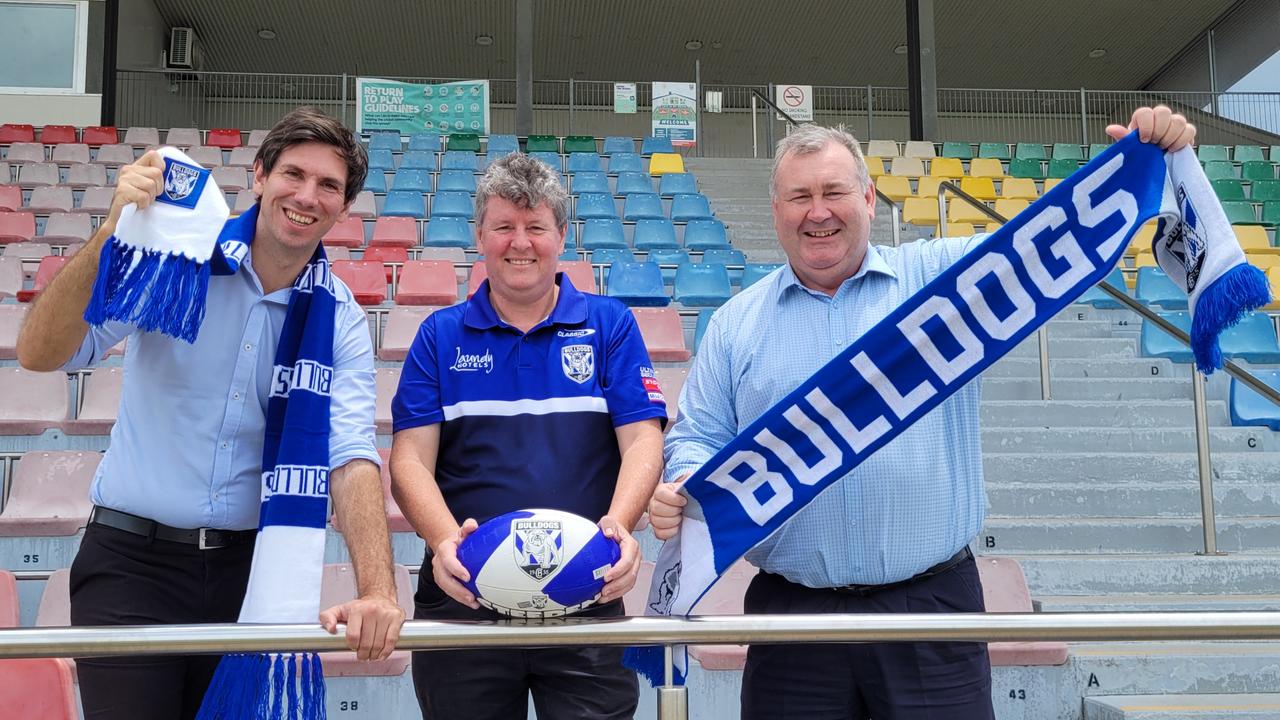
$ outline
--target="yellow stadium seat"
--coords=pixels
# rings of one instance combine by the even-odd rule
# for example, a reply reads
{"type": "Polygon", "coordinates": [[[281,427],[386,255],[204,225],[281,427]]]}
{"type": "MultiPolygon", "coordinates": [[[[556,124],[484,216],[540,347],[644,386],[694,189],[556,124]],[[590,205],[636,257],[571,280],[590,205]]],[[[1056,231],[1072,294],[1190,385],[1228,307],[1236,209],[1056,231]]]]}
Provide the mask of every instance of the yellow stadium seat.
{"type": "Polygon", "coordinates": [[[1049,178],[1044,181],[1043,192],[1046,193],[1056,185],[1061,182],[1062,178],[1049,178]]]}
{"type": "Polygon", "coordinates": [[[904,222],[917,225],[936,227],[939,220],[938,205],[935,199],[911,197],[904,200],[902,217],[904,222]]]}
{"type": "Polygon", "coordinates": [[[913,195],[908,178],[890,175],[886,175],[881,177],[875,181],[876,188],[883,194],[896,202],[900,202],[913,195]]]}
{"type": "Polygon", "coordinates": [[[885,174],[883,162],[880,157],[872,156],[866,156],[864,159],[868,169],[868,174],[873,180],[885,174]]]}
{"type": "Polygon", "coordinates": [[[899,149],[896,141],[888,140],[868,140],[865,154],[870,156],[885,157],[895,157],[899,156],[899,149]]]}
{"type": "Polygon", "coordinates": [[[919,178],[917,185],[917,190],[915,194],[918,197],[936,199],[939,184],[945,180],[949,180],[949,178],[927,176],[919,178]]]}
{"type": "Polygon", "coordinates": [[[936,157],[936,150],[933,142],[929,141],[907,141],[902,154],[907,157],[914,157],[928,159],[936,157]]]}
{"type": "Polygon", "coordinates": [[[1246,260],[1252,265],[1265,271],[1269,271],[1276,268],[1280,268],[1280,255],[1256,253],[1246,252],[1246,260]]]}
{"type": "Polygon", "coordinates": [[[1001,198],[1011,199],[1036,200],[1039,196],[1034,181],[1028,178],[1006,178],[1002,181],[1000,193],[1001,198]]]}
{"type": "Polygon", "coordinates": [[[940,236],[951,237],[965,237],[973,235],[977,233],[973,224],[965,222],[953,222],[949,220],[946,227],[945,231],[940,231],[940,236]]]}
{"type": "Polygon", "coordinates": [[[995,201],[995,211],[1007,218],[1011,219],[1019,213],[1026,209],[1030,204],[1026,199],[1020,199],[1000,198],[995,201]]]}
{"type": "Polygon", "coordinates": [[[675,153],[653,153],[650,158],[650,175],[662,175],[668,173],[685,173],[682,156],[675,153]]]}
{"type": "Polygon", "coordinates": [[[970,161],[969,170],[969,177],[1002,178],[1005,176],[1003,166],[999,160],[994,158],[976,158],[970,161]]]}
{"type": "Polygon", "coordinates": [[[915,178],[925,175],[922,159],[917,158],[893,157],[890,169],[891,175],[915,178]]]}
{"type": "Polygon", "coordinates": [[[935,158],[930,161],[929,174],[931,176],[943,178],[960,178],[964,176],[964,169],[961,160],[957,158],[935,158]]]}
{"type": "Polygon", "coordinates": [[[961,190],[980,200],[987,201],[995,200],[997,196],[994,187],[993,179],[989,177],[967,177],[961,179],[960,184],[961,190]]]}
{"type": "Polygon", "coordinates": [[[1272,268],[1268,272],[1268,274],[1273,302],[1265,308],[1272,310],[1280,309],[1280,268],[1272,268]]]}
{"type": "Polygon", "coordinates": [[[1126,255],[1133,256],[1141,252],[1151,253],[1152,243],[1157,225],[1156,221],[1152,220],[1141,227],[1134,235],[1126,249],[1126,255]]]}
{"type": "Polygon", "coordinates": [[[949,200],[948,211],[948,222],[965,222],[979,224],[984,224],[990,221],[990,218],[979,209],[960,198],[953,198],[949,200]]]}
{"type": "Polygon", "coordinates": [[[1271,245],[1265,227],[1257,225],[1234,225],[1233,229],[1242,249],[1253,252],[1266,253],[1280,253],[1280,249],[1271,245]]]}
{"type": "Polygon", "coordinates": [[[1139,252],[1135,255],[1134,264],[1134,268],[1151,267],[1159,267],[1154,258],[1154,254],[1150,252],[1139,252]]]}

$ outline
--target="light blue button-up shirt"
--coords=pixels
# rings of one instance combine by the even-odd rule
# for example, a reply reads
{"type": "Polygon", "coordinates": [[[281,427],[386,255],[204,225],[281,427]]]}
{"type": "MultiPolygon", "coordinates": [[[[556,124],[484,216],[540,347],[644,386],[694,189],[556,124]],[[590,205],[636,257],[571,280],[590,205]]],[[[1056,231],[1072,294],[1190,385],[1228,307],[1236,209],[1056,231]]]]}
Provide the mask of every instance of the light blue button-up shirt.
{"type": "MultiPolygon", "coordinates": [[[[248,257],[235,275],[210,277],[205,318],[194,344],[113,322],[91,330],[65,370],[85,368],[127,336],[122,397],[109,448],[99,466],[90,491],[92,503],[183,528],[251,529],[258,526],[262,488],[261,469],[266,411],[276,349],[292,288],[287,287],[265,295],[248,257]]],[[[330,464],[333,469],[360,457],[379,464],[375,443],[375,375],[372,345],[365,315],[347,287],[335,277],[336,304],[333,379],[331,385],[330,464]]]]}
{"type": "MultiPolygon", "coordinates": [[[[711,319],[679,399],[678,418],[666,438],[666,477],[668,482],[697,469],[751,423],[984,238],[980,237],[913,242],[897,248],[870,246],[860,270],[831,296],[803,287],[788,264],[733,297],[711,319]]],[[[983,484],[979,423],[980,386],[976,379],[914,424],[815,499],[745,557],[762,569],[810,587],[888,583],[906,579],[952,556],[975,537],[985,518],[986,498],[983,484]]]]}

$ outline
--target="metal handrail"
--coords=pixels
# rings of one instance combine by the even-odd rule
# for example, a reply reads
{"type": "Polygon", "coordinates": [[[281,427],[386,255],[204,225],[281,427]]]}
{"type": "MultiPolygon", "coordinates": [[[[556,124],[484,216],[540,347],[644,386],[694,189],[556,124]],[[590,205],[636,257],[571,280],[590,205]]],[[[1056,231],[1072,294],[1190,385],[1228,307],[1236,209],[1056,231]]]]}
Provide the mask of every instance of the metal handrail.
{"type": "Polygon", "coordinates": [[[752,87],[750,91],[770,107],[785,118],[787,122],[794,126],[798,127],[802,124],[795,120],[785,111],[780,108],[772,101],[768,99],[766,95],[762,93],[756,88],[752,87]]]}
{"type": "MultiPolygon", "coordinates": [[[[872,614],[703,616],[687,618],[639,617],[480,622],[415,620],[403,623],[397,648],[407,650],[433,650],[484,647],[537,647],[575,645],[629,645],[927,641],[1131,641],[1280,640],[1280,612],[1239,612],[1018,613],[1004,614],[872,614]]],[[[179,625],[0,629],[0,658],[43,657],[90,657],[135,654],[214,654],[230,652],[337,651],[347,649],[342,628],[333,636],[315,624],[223,624],[215,625],[179,625]]]]}

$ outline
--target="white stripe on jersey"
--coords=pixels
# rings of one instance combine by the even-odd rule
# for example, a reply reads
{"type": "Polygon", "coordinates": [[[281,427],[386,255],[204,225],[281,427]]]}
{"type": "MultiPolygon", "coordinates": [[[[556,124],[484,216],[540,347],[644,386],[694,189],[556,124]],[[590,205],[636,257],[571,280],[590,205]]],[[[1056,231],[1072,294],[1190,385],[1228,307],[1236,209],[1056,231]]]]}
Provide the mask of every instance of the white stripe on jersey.
{"type": "Polygon", "coordinates": [[[540,400],[526,399],[511,401],[490,400],[480,401],[463,401],[443,408],[444,417],[446,421],[465,416],[492,416],[543,415],[567,412],[589,412],[608,413],[608,407],[605,399],[601,397],[580,396],[565,398],[553,398],[540,400]]]}

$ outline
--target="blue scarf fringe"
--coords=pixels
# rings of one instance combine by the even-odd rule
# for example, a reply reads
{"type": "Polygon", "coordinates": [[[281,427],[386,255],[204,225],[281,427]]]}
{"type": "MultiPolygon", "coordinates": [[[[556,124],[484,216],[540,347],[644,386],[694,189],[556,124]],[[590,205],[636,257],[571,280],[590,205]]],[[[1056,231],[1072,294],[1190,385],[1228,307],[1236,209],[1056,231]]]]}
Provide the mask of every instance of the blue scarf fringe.
{"type": "Polygon", "coordinates": [[[197,262],[184,256],[173,256],[153,250],[140,250],[123,243],[113,235],[104,243],[99,260],[99,267],[91,298],[84,314],[85,321],[98,326],[107,321],[117,321],[134,325],[144,331],[156,331],[194,343],[205,313],[205,300],[210,274],[209,264],[197,262]]]}
{"type": "Polygon", "coordinates": [[[317,654],[303,653],[299,664],[298,654],[281,654],[250,653],[225,655],[221,660],[195,720],[241,720],[245,718],[256,720],[326,720],[325,693],[322,664],[317,654]]]}
{"type": "MultiPolygon", "coordinates": [[[[665,655],[663,646],[638,646],[624,648],[623,665],[634,670],[648,681],[652,687],[657,687],[665,684],[665,655]]],[[[686,679],[677,666],[673,667],[673,681],[676,686],[684,685],[686,679]]],[[[679,647],[676,652],[683,651],[679,647]]]]}
{"type": "Polygon", "coordinates": [[[1201,292],[1195,305],[1190,336],[1196,366],[1207,375],[1224,366],[1218,338],[1222,332],[1238,323],[1250,311],[1271,302],[1269,285],[1262,271],[1250,264],[1239,264],[1218,278],[1201,292]]]}

